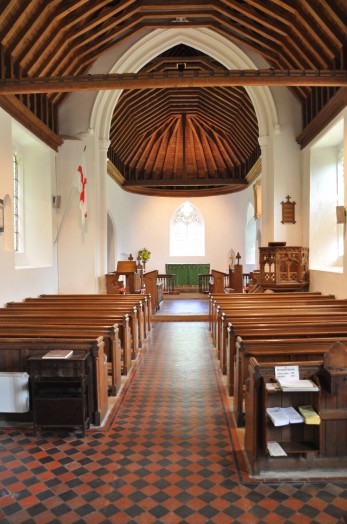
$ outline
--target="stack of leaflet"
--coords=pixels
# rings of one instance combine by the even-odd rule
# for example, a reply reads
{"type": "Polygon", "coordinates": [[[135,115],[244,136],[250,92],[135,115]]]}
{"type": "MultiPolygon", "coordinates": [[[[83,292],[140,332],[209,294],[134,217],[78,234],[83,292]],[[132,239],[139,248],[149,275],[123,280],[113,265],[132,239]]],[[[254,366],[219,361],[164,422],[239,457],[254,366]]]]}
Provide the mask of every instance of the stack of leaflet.
{"type": "Polygon", "coordinates": [[[282,391],[287,392],[299,391],[308,392],[315,391],[319,391],[319,387],[312,381],[308,379],[297,379],[277,378],[277,381],[282,391]]]}
{"type": "Polygon", "coordinates": [[[287,407],[270,407],[266,409],[267,414],[272,421],[275,426],[281,426],[296,423],[300,423],[304,422],[304,418],[291,406],[287,407]]]}
{"type": "Polygon", "coordinates": [[[311,405],[307,405],[303,406],[299,406],[298,408],[300,412],[304,419],[305,424],[314,425],[319,425],[321,420],[319,415],[316,413],[311,405]]]}

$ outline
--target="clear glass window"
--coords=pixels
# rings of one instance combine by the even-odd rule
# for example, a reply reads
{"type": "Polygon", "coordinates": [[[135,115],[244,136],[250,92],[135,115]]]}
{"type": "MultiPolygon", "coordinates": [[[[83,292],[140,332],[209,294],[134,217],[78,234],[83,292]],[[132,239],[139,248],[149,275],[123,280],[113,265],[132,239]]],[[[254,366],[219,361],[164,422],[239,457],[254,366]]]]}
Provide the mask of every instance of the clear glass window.
{"type": "Polygon", "coordinates": [[[187,201],[175,211],[171,219],[170,230],[170,256],[205,256],[205,232],[203,219],[198,209],[189,202],[187,201]]]}

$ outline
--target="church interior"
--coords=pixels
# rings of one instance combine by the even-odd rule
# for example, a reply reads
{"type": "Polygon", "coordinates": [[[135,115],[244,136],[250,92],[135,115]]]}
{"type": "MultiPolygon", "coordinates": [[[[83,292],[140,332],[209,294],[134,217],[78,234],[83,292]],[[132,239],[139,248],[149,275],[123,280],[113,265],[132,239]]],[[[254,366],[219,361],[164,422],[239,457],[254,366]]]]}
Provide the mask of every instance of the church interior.
{"type": "Polygon", "coordinates": [[[156,0],[2,0],[0,10],[0,521],[5,523],[176,524],[347,524],[347,267],[345,158],[347,149],[347,6],[345,0],[261,0],[173,1],[165,4],[156,0]]]}

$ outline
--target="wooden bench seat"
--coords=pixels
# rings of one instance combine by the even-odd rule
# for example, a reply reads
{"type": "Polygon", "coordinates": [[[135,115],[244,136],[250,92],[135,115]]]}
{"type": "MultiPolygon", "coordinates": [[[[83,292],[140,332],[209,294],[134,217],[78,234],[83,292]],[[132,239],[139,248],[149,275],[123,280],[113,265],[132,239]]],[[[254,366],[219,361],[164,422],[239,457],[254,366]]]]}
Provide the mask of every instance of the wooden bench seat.
{"type": "Polygon", "coordinates": [[[146,320],[146,330],[151,331],[151,294],[127,294],[123,295],[101,294],[60,294],[56,295],[52,294],[43,294],[34,299],[30,298],[24,300],[35,300],[39,299],[50,300],[58,300],[62,299],[71,300],[85,300],[109,302],[122,304],[131,303],[135,305],[139,303],[143,305],[143,309],[146,320]]]}
{"type": "Polygon", "coordinates": [[[347,316],[347,307],[343,306],[335,308],[330,306],[322,307],[316,307],[312,305],[301,308],[282,307],[274,308],[252,308],[241,310],[232,310],[234,311],[223,310],[218,317],[216,332],[216,336],[215,345],[217,349],[217,355],[220,360],[222,372],[226,374],[226,353],[227,331],[227,326],[229,322],[234,324],[242,320],[247,319],[255,324],[266,322],[276,322],[279,318],[284,322],[288,321],[313,320],[319,320],[324,324],[325,320],[346,320],[347,316]]]}
{"type": "Polygon", "coordinates": [[[311,337],[322,337],[329,336],[332,338],[347,337],[347,317],[342,321],[335,321],[333,315],[330,319],[326,318],[324,323],[314,317],[304,319],[301,317],[291,321],[277,318],[274,323],[272,319],[264,318],[261,323],[241,322],[229,322],[227,328],[226,357],[226,365],[227,387],[228,393],[233,397],[234,391],[235,342],[238,335],[246,340],[253,340],[267,338],[286,338],[288,339],[298,337],[306,338],[311,337]]]}
{"type": "MultiPolygon", "coordinates": [[[[105,325],[111,329],[114,324],[117,324],[123,363],[123,374],[127,374],[130,369],[133,352],[135,349],[132,343],[133,338],[131,332],[129,315],[121,315],[111,314],[107,315],[99,310],[95,312],[89,311],[83,312],[83,316],[79,313],[60,311],[53,311],[47,308],[43,310],[31,309],[30,310],[22,309],[17,310],[4,308],[0,310],[0,322],[5,325],[11,323],[18,326],[24,323],[39,324],[43,323],[60,324],[64,326],[73,324],[82,328],[86,326],[91,326],[97,324],[101,326],[105,325]]],[[[110,362],[113,363],[117,361],[117,354],[111,353],[112,344],[106,348],[111,352],[107,355],[110,362]]],[[[117,369],[112,365],[111,374],[113,378],[113,388],[117,388],[114,379],[119,374],[117,369]]]]}
{"type": "Polygon", "coordinates": [[[23,317],[23,320],[19,323],[18,318],[12,317],[0,318],[0,337],[13,335],[26,336],[24,335],[50,338],[69,337],[75,339],[79,337],[92,336],[97,337],[102,336],[105,344],[104,351],[107,358],[107,367],[111,378],[110,395],[114,396],[119,392],[121,385],[121,375],[124,374],[130,369],[129,356],[131,354],[129,338],[130,336],[127,319],[125,318],[122,324],[107,324],[94,322],[92,323],[74,319],[65,319],[46,317],[23,317]],[[126,350],[124,352],[121,344],[125,345],[126,350]]]}
{"type": "Polygon", "coordinates": [[[125,314],[129,316],[129,322],[132,338],[132,358],[136,358],[140,345],[139,336],[139,332],[144,330],[140,328],[138,311],[137,307],[130,305],[126,307],[103,304],[96,305],[80,304],[67,304],[63,303],[51,304],[44,304],[40,302],[12,302],[7,304],[5,308],[0,308],[0,315],[6,314],[6,311],[14,311],[19,315],[34,311],[40,313],[48,312],[53,312],[58,316],[63,313],[70,314],[71,317],[83,317],[90,318],[94,316],[99,319],[102,315],[104,316],[118,318],[125,314]]]}
{"type": "Polygon", "coordinates": [[[67,306],[78,305],[93,306],[94,303],[96,307],[111,305],[111,307],[122,308],[128,313],[130,307],[136,307],[140,321],[143,322],[144,339],[150,331],[151,327],[150,305],[149,302],[149,295],[127,294],[129,295],[115,295],[93,294],[88,295],[84,294],[69,295],[61,294],[59,295],[44,295],[34,298],[31,297],[27,298],[22,302],[9,302],[7,305],[28,303],[32,304],[67,304],[67,306]]]}
{"type": "MultiPolygon", "coordinates": [[[[213,320],[213,326],[212,339],[214,344],[217,349],[217,353],[223,374],[229,375],[227,365],[228,351],[232,352],[233,348],[227,350],[227,327],[229,322],[235,324],[242,321],[257,324],[270,321],[271,323],[300,321],[301,319],[306,321],[318,319],[323,324],[326,318],[328,320],[336,319],[345,320],[347,311],[346,307],[347,301],[328,298],[321,295],[315,295],[311,303],[304,292],[301,297],[291,297],[288,303],[283,303],[284,295],[293,295],[291,294],[279,294],[267,294],[265,299],[258,299],[256,306],[254,300],[245,296],[241,299],[234,300],[234,305],[230,304],[234,299],[227,300],[220,305],[216,306],[216,316],[213,320]]],[[[231,378],[228,382],[232,382],[231,378]]]]}
{"type": "Polygon", "coordinates": [[[334,299],[335,295],[324,295],[319,292],[295,292],[291,293],[277,292],[276,293],[266,294],[257,294],[251,295],[243,293],[224,294],[219,294],[211,293],[209,296],[209,312],[212,316],[212,310],[216,304],[230,304],[243,301],[247,303],[251,301],[258,303],[267,300],[268,302],[280,300],[291,301],[301,299],[308,300],[312,300],[316,299],[320,300],[323,298],[334,299]]]}
{"type": "Polygon", "coordinates": [[[57,295],[41,295],[36,298],[26,298],[23,302],[36,302],[42,299],[44,303],[49,302],[70,302],[75,303],[82,302],[87,304],[94,303],[98,304],[101,303],[119,305],[132,305],[137,307],[140,313],[140,316],[143,315],[143,321],[144,337],[146,339],[151,330],[151,308],[150,295],[129,294],[125,295],[92,294],[59,294],[57,295]]]}
{"type": "Polygon", "coordinates": [[[55,325],[69,328],[90,329],[99,330],[99,334],[103,334],[106,338],[106,354],[111,365],[112,387],[113,391],[118,390],[116,383],[118,383],[119,369],[117,363],[119,359],[118,354],[120,352],[122,363],[122,374],[126,375],[130,371],[132,356],[132,348],[131,339],[130,320],[128,315],[123,315],[119,316],[113,315],[108,317],[101,313],[95,314],[89,314],[82,317],[78,315],[70,315],[70,313],[46,311],[42,312],[35,311],[15,313],[5,314],[0,311],[0,325],[3,329],[7,326],[27,327],[28,326],[39,327],[45,325],[55,325]],[[112,342],[114,337],[113,332],[115,324],[117,327],[117,342],[112,342]]]}
{"type": "Polygon", "coordinates": [[[81,340],[90,340],[101,337],[103,342],[103,355],[107,355],[108,363],[103,359],[103,370],[106,370],[106,380],[97,374],[93,376],[93,388],[97,391],[102,388],[99,394],[106,396],[106,405],[100,416],[94,415],[96,423],[104,416],[107,409],[107,368],[111,374],[111,384],[110,393],[115,396],[121,387],[121,373],[126,374],[130,371],[132,359],[136,357],[140,347],[144,344],[144,340],[150,328],[150,317],[148,306],[148,296],[120,296],[115,300],[110,300],[111,296],[94,295],[69,298],[59,295],[55,297],[47,297],[29,298],[21,302],[12,302],[0,309],[0,342],[7,341],[3,346],[4,351],[0,352],[0,369],[7,371],[6,367],[11,366],[13,352],[9,341],[15,340],[50,341],[54,347],[59,347],[59,342],[69,340],[78,347],[81,340]]]}
{"type": "Polygon", "coordinates": [[[99,320],[104,319],[112,324],[117,323],[122,323],[122,319],[126,314],[129,323],[131,334],[131,355],[130,359],[135,359],[139,349],[138,334],[138,319],[136,307],[127,308],[128,314],[121,308],[107,308],[102,306],[98,308],[93,308],[84,306],[78,307],[70,307],[62,305],[51,306],[35,305],[29,303],[27,308],[20,303],[4,308],[0,308],[0,318],[11,313],[19,317],[31,315],[52,316],[52,317],[71,318],[75,319],[84,318],[90,321],[95,318],[99,320]]]}
{"type": "MultiPolygon", "coordinates": [[[[322,296],[316,296],[313,298],[301,297],[296,299],[292,298],[288,300],[284,297],[277,297],[274,299],[259,299],[255,302],[251,297],[249,301],[244,299],[233,301],[223,300],[210,302],[209,313],[209,326],[211,333],[212,339],[214,343],[217,336],[217,331],[218,318],[222,312],[242,311],[246,308],[260,308],[264,309],[276,307],[282,308],[293,307],[303,308],[307,306],[335,306],[347,306],[347,301],[343,300],[337,300],[333,298],[329,298],[322,296]]],[[[272,295],[265,295],[267,296],[272,297],[272,295]]]]}

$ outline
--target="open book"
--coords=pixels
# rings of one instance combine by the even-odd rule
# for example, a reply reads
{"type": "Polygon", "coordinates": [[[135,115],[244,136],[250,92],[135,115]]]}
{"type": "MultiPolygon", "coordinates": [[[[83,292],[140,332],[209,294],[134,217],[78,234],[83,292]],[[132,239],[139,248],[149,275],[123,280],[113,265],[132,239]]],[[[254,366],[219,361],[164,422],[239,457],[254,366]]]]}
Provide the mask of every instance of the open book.
{"type": "Polygon", "coordinates": [[[66,359],[72,356],[73,355],[73,351],[71,350],[67,350],[58,349],[54,350],[51,350],[42,356],[43,359],[66,359]]]}
{"type": "Polygon", "coordinates": [[[282,391],[289,391],[287,392],[296,391],[319,391],[319,387],[312,381],[308,379],[282,379],[278,378],[277,381],[282,391]]]}

